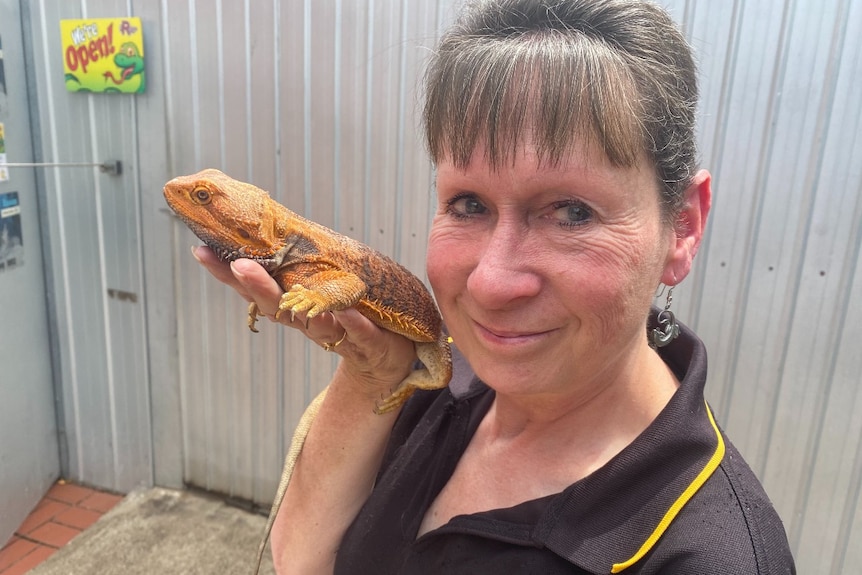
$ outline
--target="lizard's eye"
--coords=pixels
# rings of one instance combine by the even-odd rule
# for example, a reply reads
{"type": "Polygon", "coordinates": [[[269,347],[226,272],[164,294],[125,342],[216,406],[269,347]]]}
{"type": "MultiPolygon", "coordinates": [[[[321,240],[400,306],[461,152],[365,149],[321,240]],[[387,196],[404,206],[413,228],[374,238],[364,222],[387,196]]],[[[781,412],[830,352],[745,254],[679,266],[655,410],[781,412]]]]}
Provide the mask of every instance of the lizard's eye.
{"type": "Polygon", "coordinates": [[[203,187],[199,187],[194,190],[193,194],[193,198],[200,204],[208,204],[211,200],[211,195],[208,189],[203,187]]]}

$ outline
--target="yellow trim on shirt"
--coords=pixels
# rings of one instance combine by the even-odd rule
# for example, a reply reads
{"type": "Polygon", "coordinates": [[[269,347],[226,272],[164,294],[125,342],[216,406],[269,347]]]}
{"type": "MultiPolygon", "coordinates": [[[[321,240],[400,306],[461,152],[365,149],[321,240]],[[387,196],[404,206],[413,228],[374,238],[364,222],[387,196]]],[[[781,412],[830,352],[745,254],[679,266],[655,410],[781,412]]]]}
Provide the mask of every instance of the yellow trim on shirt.
{"type": "Polygon", "coordinates": [[[641,559],[657,542],[683,507],[695,494],[718,467],[725,454],[725,445],[721,433],[716,424],[710,409],[707,403],[706,410],[710,422],[717,435],[717,446],[714,453],[704,468],[671,506],[665,514],[655,529],[640,548],[630,559],[612,566],[611,573],[619,573],[631,566],[641,559]]]}

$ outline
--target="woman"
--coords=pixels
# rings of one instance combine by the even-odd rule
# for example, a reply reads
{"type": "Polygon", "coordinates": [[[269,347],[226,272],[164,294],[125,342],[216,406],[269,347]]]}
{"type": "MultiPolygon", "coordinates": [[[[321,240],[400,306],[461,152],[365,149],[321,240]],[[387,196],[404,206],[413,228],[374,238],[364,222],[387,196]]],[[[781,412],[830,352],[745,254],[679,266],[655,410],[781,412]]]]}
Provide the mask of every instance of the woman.
{"type": "MultiPolygon", "coordinates": [[[[455,376],[448,390],[417,393],[399,413],[376,416],[371,408],[408,373],[414,355],[410,342],[377,328],[352,309],[292,325],[320,344],[343,341],[335,350],[343,357],[305,446],[272,533],[275,564],[280,573],[686,573],[794,573],[783,527],[757,480],[717,427],[703,399],[706,360],[702,342],[665,312],[656,318],[650,306],[660,283],[671,288],[686,277],[701,239],[711,200],[710,175],[697,167],[693,132],[697,82],[690,50],[666,12],[646,2],[618,0],[480,0],[467,5],[434,54],[426,78],[425,134],[437,173],[438,208],[429,237],[427,273],[456,350],[455,376]]],[[[212,273],[272,316],[282,291],[258,265],[241,260],[225,267],[205,248],[196,254],[212,273]]]]}

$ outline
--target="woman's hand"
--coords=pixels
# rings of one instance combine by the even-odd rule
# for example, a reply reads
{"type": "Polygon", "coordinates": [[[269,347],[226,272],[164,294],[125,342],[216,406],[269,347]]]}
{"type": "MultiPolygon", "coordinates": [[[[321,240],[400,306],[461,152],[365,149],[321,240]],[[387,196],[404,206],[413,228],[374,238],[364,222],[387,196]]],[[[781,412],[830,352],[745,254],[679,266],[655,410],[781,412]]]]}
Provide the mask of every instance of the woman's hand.
{"type": "Polygon", "coordinates": [[[266,317],[300,331],[317,344],[339,354],[343,357],[329,386],[329,390],[309,432],[273,527],[271,544],[277,573],[331,573],[335,557],[344,533],[371,491],[397,411],[378,416],[374,412],[375,403],[392,392],[410,371],[415,355],[414,344],[402,336],[380,328],[353,308],[322,314],[306,322],[306,317],[297,315],[292,322],[288,312],[274,318],[284,289],[257,263],[244,258],[228,264],[220,261],[208,247],[193,248],[194,257],[216,278],[234,289],[249,302],[254,302],[266,317]]]}
{"type": "Polygon", "coordinates": [[[299,330],[315,343],[342,356],[345,360],[340,368],[343,374],[353,380],[360,383],[360,388],[375,400],[387,395],[406,377],[415,358],[415,352],[412,342],[401,336],[380,328],[354,309],[349,309],[321,314],[307,322],[304,315],[297,314],[291,321],[291,313],[283,313],[276,319],[279,301],[284,291],[262,266],[251,260],[241,259],[229,264],[218,259],[214,252],[208,247],[197,247],[192,249],[194,257],[215,277],[238,292],[246,301],[256,303],[260,312],[270,320],[299,330]]]}

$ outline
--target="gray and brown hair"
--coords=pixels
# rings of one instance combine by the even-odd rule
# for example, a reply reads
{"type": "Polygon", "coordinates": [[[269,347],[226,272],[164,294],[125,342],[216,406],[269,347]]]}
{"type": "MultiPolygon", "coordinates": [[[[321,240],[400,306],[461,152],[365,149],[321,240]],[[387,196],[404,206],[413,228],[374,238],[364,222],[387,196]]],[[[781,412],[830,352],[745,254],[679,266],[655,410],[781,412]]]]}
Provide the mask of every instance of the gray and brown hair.
{"type": "Polygon", "coordinates": [[[615,166],[634,166],[644,152],[655,167],[668,220],[674,220],[696,167],[695,116],[697,85],[695,66],[689,46],[669,15],[655,4],[640,0],[468,0],[456,22],[444,35],[426,70],[424,123],[431,159],[436,163],[446,157],[461,168],[468,164],[478,143],[485,146],[488,161],[495,169],[514,159],[515,148],[528,136],[537,147],[541,162],[558,163],[579,139],[587,138],[607,155],[615,166]]]}

